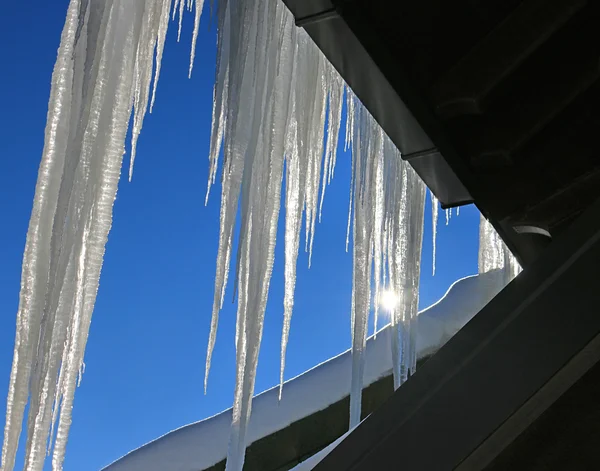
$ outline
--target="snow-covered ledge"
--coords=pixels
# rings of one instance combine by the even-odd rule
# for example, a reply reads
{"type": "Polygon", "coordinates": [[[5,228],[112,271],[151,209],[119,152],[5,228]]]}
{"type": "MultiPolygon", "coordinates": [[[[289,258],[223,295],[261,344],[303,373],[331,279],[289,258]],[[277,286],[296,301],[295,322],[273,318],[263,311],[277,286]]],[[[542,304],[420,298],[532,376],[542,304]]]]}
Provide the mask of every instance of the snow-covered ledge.
{"type": "MultiPolygon", "coordinates": [[[[294,422],[326,408],[349,395],[351,378],[351,355],[349,350],[329,360],[286,382],[282,401],[278,402],[278,386],[258,394],[254,399],[248,437],[248,445],[282,429],[294,422]]],[[[231,422],[231,408],[214,416],[172,431],[134,450],[106,467],[105,471],[200,471],[217,463],[226,458],[231,422]]],[[[473,317],[502,288],[504,279],[502,271],[496,270],[487,273],[468,277],[456,281],[439,301],[419,313],[417,349],[419,359],[429,355],[438,349],[473,317]]],[[[376,336],[368,339],[364,381],[364,387],[391,373],[391,353],[389,329],[384,327],[376,336]]]]}

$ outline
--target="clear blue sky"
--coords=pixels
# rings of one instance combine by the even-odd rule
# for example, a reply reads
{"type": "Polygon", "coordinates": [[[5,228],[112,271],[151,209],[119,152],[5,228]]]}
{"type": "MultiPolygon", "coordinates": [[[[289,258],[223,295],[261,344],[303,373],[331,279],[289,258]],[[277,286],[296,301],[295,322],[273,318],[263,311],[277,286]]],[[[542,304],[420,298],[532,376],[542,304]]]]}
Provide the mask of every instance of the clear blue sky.
{"type": "MultiPolygon", "coordinates": [[[[201,393],[209,325],[217,244],[220,187],[214,189],[208,207],[204,207],[216,40],[214,27],[209,29],[208,10],[202,21],[193,78],[186,79],[192,20],[187,16],[180,45],[176,43],[175,26],[169,32],[154,114],[147,117],[141,136],[133,182],[121,181],[85,359],[87,369],[75,397],[74,419],[67,450],[65,471],[95,471],[134,448],[173,429],[214,414],[232,405],[235,363],[234,350],[235,305],[227,303],[222,314],[207,397],[201,393]]],[[[0,100],[3,112],[0,116],[0,195],[0,409],[0,425],[4,425],[5,403],[12,356],[23,249],[42,147],[51,75],[68,0],[34,1],[5,3],[0,20],[0,100]]],[[[340,154],[334,181],[327,191],[322,223],[317,226],[312,268],[307,270],[307,256],[300,254],[295,304],[285,377],[290,378],[350,347],[351,256],[344,249],[350,174],[350,154],[340,154]]],[[[466,208],[446,227],[442,211],[438,228],[438,272],[431,278],[431,220],[429,203],[426,208],[421,303],[423,307],[437,300],[454,280],[477,271],[478,212],[472,207],[466,208]]],[[[280,229],[256,386],[257,392],[277,384],[278,377],[283,291],[283,237],[280,229]]]]}

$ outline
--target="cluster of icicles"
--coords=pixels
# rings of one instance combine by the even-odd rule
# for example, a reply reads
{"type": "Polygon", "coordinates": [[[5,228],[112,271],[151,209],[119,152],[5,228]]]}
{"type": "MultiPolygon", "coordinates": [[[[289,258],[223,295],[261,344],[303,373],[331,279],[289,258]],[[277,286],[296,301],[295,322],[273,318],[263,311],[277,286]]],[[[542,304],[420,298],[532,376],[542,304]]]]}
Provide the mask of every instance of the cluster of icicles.
{"type": "MultiPolygon", "coordinates": [[[[235,284],[238,295],[236,335],[237,370],[232,429],[227,469],[237,470],[242,468],[264,316],[273,265],[283,174],[285,172],[285,260],[284,323],[281,348],[281,387],[283,383],[286,348],[293,308],[297,260],[304,218],[306,249],[311,257],[316,221],[320,216],[326,187],[334,173],[345,86],[341,78],[303,31],[295,27],[293,17],[280,1],[257,1],[219,3],[218,56],[210,158],[210,185],[216,177],[219,152],[223,147],[223,161],[220,235],[212,319],[206,369],[208,376],[218,321],[227,282],[230,260],[236,259],[235,284]],[[237,253],[232,255],[232,243],[237,210],[240,200],[241,213],[237,253]]],[[[360,422],[362,375],[373,279],[376,299],[384,286],[399,294],[399,303],[390,316],[396,333],[393,351],[395,383],[399,385],[415,367],[414,324],[418,303],[418,287],[425,187],[378,125],[351,93],[347,93],[346,145],[352,146],[351,218],[354,238],[353,251],[354,266],[352,302],[353,371],[350,426],[360,422]]]]}
{"type": "MultiPolygon", "coordinates": [[[[425,187],[367,111],[345,87],[343,81],[304,32],[294,26],[294,19],[280,0],[221,0],[218,4],[218,50],[211,140],[209,189],[216,179],[219,156],[223,152],[220,228],[214,299],[206,371],[207,378],[231,260],[235,257],[235,283],[238,300],[236,339],[237,370],[232,429],[226,469],[242,470],[263,322],[272,271],[283,175],[286,179],[284,326],[281,347],[281,383],[293,307],[296,269],[303,215],[305,220],[307,252],[312,252],[316,218],[320,216],[326,185],[333,178],[344,96],[347,104],[346,144],[352,146],[351,212],[354,267],[352,301],[353,372],[350,426],[360,422],[362,371],[373,285],[375,301],[385,287],[400,297],[391,315],[395,386],[399,386],[415,369],[414,323],[417,312],[425,187]],[[231,254],[238,204],[241,209],[238,252],[231,254]]],[[[46,454],[52,452],[52,469],[62,469],[72,410],[74,392],[84,366],[83,359],[121,167],[129,118],[133,112],[131,174],[137,141],[148,105],[152,108],[168,24],[179,12],[179,34],[184,10],[195,8],[191,71],[203,0],[71,0],[53,75],[44,148],[24,256],[13,365],[10,380],[1,470],[13,471],[25,407],[29,397],[25,470],[42,470],[46,454]]],[[[492,229],[483,235],[484,256],[506,249],[492,229]]]]}

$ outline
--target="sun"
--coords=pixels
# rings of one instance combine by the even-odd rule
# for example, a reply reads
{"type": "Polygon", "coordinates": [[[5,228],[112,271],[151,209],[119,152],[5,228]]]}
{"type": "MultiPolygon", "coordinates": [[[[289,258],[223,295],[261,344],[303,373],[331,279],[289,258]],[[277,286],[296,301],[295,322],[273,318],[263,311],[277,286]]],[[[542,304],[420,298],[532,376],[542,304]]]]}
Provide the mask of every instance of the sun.
{"type": "Polygon", "coordinates": [[[390,290],[386,290],[381,293],[379,302],[381,307],[387,311],[391,311],[395,310],[398,304],[398,297],[396,293],[390,290]]]}

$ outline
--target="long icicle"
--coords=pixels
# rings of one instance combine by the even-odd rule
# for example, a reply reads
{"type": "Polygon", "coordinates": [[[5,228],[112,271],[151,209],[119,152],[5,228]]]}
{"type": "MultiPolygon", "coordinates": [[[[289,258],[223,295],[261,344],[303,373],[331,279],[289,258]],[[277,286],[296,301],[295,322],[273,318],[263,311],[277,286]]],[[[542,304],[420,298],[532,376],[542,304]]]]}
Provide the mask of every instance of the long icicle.
{"type": "Polygon", "coordinates": [[[432,275],[435,276],[436,266],[437,237],[437,231],[439,208],[439,202],[431,190],[430,191],[432,222],[432,275]]]}
{"type": "MultiPolygon", "coordinates": [[[[232,254],[232,242],[238,204],[241,199],[241,223],[235,277],[239,292],[236,331],[237,374],[232,427],[227,470],[242,470],[265,309],[272,269],[284,162],[286,158],[286,284],[280,380],[282,384],[292,310],[298,250],[303,209],[310,266],[317,214],[321,215],[325,186],[333,176],[340,123],[343,81],[304,32],[295,30],[292,16],[282,3],[269,0],[224,0],[219,3],[218,54],[210,151],[209,188],[216,178],[218,152],[223,145],[222,186],[219,245],[205,387],[232,254]],[[328,139],[324,147],[326,112],[329,99],[328,139]]],[[[48,432],[58,421],[53,458],[54,469],[61,469],[70,424],[74,390],[83,367],[83,357],[117,185],[127,124],[133,106],[132,173],[138,138],[149,103],[152,110],[172,1],[72,0],[57,64],[65,90],[64,115],[52,143],[58,151],[56,162],[46,159],[48,165],[66,167],[53,184],[45,228],[43,252],[51,255],[38,262],[56,275],[49,285],[45,279],[34,280],[35,309],[25,312],[23,341],[18,326],[16,347],[27,351],[13,368],[16,400],[9,395],[3,464],[16,451],[15,421],[21,417],[33,363],[32,398],[33,414],[28,424],[27,460],[36,467],[48,432]],[[49,235],[51,229],[78,214],[73,227],[49,235]],[[76,50],[75,43],[88,39],[95,46],[76,50]],[[75,93],[67,89],[71,82],[77,87],[92,87],[75,93]],[[45,290],[49,294],[49,306],[42,306],[45,290]],[[155,83],[150,94],[154,58],[155,83]]],[[[371,116],[349,92],[345,143],[353,146],[351,201],[353,208],[354,261],[352,311],[353,365],[351,423],[359,422],[367,322],[370,310],[372,275],[375,280],[376,303],[386,282],[400,299],[391,319],[397,330],[394,369],[398,384],[415,369],[414,323],[418,301],[418,279],[423,220],[424,187],[371,116]]],[[[196,7],[189,74],[191,74],[203,0],[178,0],[172,10],[196,7]]]]}
{"type": "Polygon", "coordinates": [[[111,226],[112,211],[124,153],[124,143],[133,105],[135,110],[132,146],[134,150],[148,104],[154,57],[158,74],[172,0],[147,0],[143,2],[130,2],[126,0],[71,0],[52,79],[45,143],[23,261],[22,286],[15,343],[15,352],[7,402],[7,414],[2,452],[2,471],[12,471],[26,402],[30,396],[25,453],[25,467],[31,470],[42,470],[46,446],[52,453],[53,470],[61,470],[70,425],[74,393],[83,371],[83,357],[96,296],[106,240],[111,226]]]}

